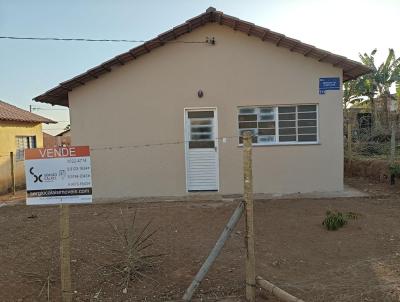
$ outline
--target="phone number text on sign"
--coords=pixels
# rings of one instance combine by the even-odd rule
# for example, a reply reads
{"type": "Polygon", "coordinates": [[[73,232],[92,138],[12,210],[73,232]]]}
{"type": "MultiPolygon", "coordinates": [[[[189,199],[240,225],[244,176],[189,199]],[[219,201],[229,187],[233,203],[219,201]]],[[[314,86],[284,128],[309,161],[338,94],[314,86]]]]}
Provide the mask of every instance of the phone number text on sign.
{"type": "Polygon", "coordinates": [[[91,173],[90,150],[88,146],[75,146],[71,147],[42,148],[32,149],[25,149],[25,167],[27,191],[27,205],[41,204],[82,203],[88,203],[92,202],[92,186],[91,173]]]}

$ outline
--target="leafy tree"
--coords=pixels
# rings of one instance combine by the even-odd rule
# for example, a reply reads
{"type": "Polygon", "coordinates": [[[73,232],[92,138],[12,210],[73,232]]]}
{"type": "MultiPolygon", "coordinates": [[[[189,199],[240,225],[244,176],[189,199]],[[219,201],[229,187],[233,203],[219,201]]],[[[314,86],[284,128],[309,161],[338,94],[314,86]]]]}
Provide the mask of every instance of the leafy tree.
{"type": "Polygon", "coordinates": [[[376,101],[378,100],[382,101],[384,114],[383,119],[384,124],[388,126],[388,106],[390,99],[390,87],[395,83],[400,82],[400,58],[396,58],[395,53],[393,49],[389,49],[389,53],[385,61],[377,67],[375,63],[375,56],[377,52],[376,48],[369,54],[365,53],[363,54],[359,54],[361,61],[372,70],[372,72],[361,77],[360,76],[358,89],[360,94],[366,96],[371,105],[375,123],[379,122],[377,115],[376,101]]]}
{"type": "Polygon", "coordinates": [[[343,105],[344,109],[345,109],[349,108],[350,104],[353,104],[358,103],[363,101],[362,94],[361,96],[360,89],[360,82],[357,80],[351,80],[344,83],[343,105]]]}

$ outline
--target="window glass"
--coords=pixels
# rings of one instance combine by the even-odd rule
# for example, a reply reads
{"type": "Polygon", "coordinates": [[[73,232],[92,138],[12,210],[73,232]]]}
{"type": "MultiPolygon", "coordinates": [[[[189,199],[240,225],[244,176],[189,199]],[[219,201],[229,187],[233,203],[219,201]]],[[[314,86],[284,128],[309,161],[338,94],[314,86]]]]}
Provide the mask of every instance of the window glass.
{"type": "Polygon", "coordinates": [[[239,122],[239,128],[257,128],[257,122],[239,122]]]}
{"type": "Polygon", "coordinates": [[[296,137],[295,135],[289,136],[281,136],[280,134],[279,139],[279,141],[282,142],[291,142],[296,141],[296,137]]]}
{"type": "Polygon", "coordinates": [[[316,119],[316,112],[311,112],[307,113],[298,113],[298,118],[301,119],[316,119]]]}
{"type": "Polygon", "coordinates": [[[295,113],[296,111],[296,106],[279,106],[278,109],[279,114],[284,113],[295,113]]]}
{"type": "Polygon", "coordinates": [[[258,129],[258,135],[269,135],[274,136],[275,134],[275,129],[258,129]]]}
{"type": "Polygon", "coordinates": [[[255,114],[251,114],[253,115],[239,115],[239,121],[257,121],[257,115],[255,114]]]}
{"type": "Polygon", "coordinates": [[[192,133],[191,136],[191,140],[211,140],[212,138],[212,137],[211,133],[207,134],[198,134],[192,133]]]}
{"type": "Polygon", "coordinates": [[[268,128],[272,129],[270,128],[274,129],[275,127],[275,122],[273,121],[271,122],[258,122],[258,127],[261,128],[268,128]]]}
{"type": "Polygon", "coordinates": [[[212,120],[210,119],[191,119],[191,124],[192,126],[199,125],[210,125],[212,124],[212,120]]]}
{"type": "Polygon", "coordinates": [[[298,112],[305,112],[312,111],[316,111],[316,105],[299,105],[297,106],[298,108],[298,112]]]}
{"type": "Polygon", "coordinates": [[[198,127],[192,126],[191,130],[193,134],[194,133],[204,133],[206,132],[211,133],[212,131],[212,127],[198,127]]]}
{"type": "Polygon", "coordinates": [[[15,157],[17,161],[25,160],[24,159],[24,150],[30,148],[36,148],[36,136],[17,136],[16,139],[16,152],[15,157]]]}
{"type": "Polygon", "coordinates": [[[36,148],[36,138],[35,136],[31,136],[29,137],[28,138],[28,147],[31,148],[36,148]]]}
{"type": "Polygon", "coordinates": [[[299,142],[313,142],[317,141],[317,135],[315,134],[313,135],[299,135],[299,142]]]}
{"type": "Polygon", "coordinates": [[[280,112],[279,117],[279,119],[280,121],[285,120],[296,120],[296,115],[295,113],[285,114],[281,114],[280,112]]]}
{"type": "Polygon", "coordinates": [[[242,136],[245,131],[251,131],[253,136],[253,143],[265,143],[274,142],[276,134],[275,127],[275,111],[274,107],[261,107],[239,108],[239,113],[238,117],[239,125],[239,143],[242,143],[242,136]],[[260,141],[258,139],[260,136],[260,141]]]}
{"type": "Polygon", "coordinates": [[[239,143],[242,143],[242,136],[245,131],[251,131],[253,135],[253,143],[258,144],[270,144],[282,142],[284,143],[318,142],[317,114],[317,105],[309,104],[304,105],[294,105],[257,107],[239,108],[238,111],[239,143]]]}
{"type": "Polygon", "coordinates": [[[261,143],[271,143],[275,141],[275,135],[269,135],[263,136],[265,135],[261,136],[261,134],[258,138],[258,141],[261,143]]]}
{"type": "Polygon", "coordinates": [[[296,128],[281,128],[279,129],[279,133],[282,137],[282,135],[296,135],[296,128]]]}
{"type": "Polygon", "coordinates": [[[187,115],[189,124],[189,140],[188,145],[189,149],[206,148],[215,148],[214,133],[214,111],[189,111],[187,115]]]}
{"type": "Polygon", "coordinates": [[[298,124],[299,127],[304,126],[315,126],[317,125],[316,120],[300,120],[299,119],[298,124]]]}
{"type": "Polygon", "coordinates": [[[279,124],[279,141],[282,142],[295,142],[297,141],[296,122],[296,106],[279,106],[278,108],[279,116],[278,114],[279,124]]]}
{"type": "Polygon", "coordinates": [[[298,105],[298,142],[317,142],[317,105],[298,105]]]}
{"type": "Polygon", "coordinates": [[[255,108],[239,108],[239,113],[244,114],[248,114],[253,113],[255,112],[255,108]]]}

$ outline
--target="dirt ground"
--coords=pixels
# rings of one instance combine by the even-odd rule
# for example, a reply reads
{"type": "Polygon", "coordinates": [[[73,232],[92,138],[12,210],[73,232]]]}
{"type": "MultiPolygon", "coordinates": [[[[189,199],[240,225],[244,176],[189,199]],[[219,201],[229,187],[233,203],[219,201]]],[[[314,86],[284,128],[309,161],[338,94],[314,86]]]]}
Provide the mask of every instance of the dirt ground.
{"type": "MultiPolygon", "coordinates": [[[[400,186],[390,187],[385,184],[372,183],[365,180],[352,178],[347,183],[369,193],[371,197],[355,198],[269,200],[255,202],[256,259],[257,274],[305,301],[400,301],[400,186]],[[327,209],[356,212],[360,217],[337,231],[326,231],[321,224],[327,209]]],[[[179,299],[209,252],[236,206],[234,202],[195,202],[134,203],[103,204],[71,206],[71,259],[74,301],[173,301],[179,299]],[[150,248],[152,252],[164,254],[155,267],[143,271],[144,277],[140,280],[130,282],[127,292],[123,293],[120,274],[112,273],[111,267],[118,257],[113,249],[119,244],[111,225],[121,225],[120,208],[126,216],[137,212],[136,225],[139,229],[153,218],[150,229],[158,228],[150,248]]],[[[50,295],[49,301],[60,301],[59,254],[59,208],[55,206],[29,207],[22,205],[0,206],[0,301],[47,301],[47,290],[50,295]]],[[[203,301],[210,301],[225,297],[242,297],[244,292],[244,227],[242,218],[217,261],[195,295],[203,301]]],[[[258,292],[257,301],[276,302],[273,297],[258,292]]]]}

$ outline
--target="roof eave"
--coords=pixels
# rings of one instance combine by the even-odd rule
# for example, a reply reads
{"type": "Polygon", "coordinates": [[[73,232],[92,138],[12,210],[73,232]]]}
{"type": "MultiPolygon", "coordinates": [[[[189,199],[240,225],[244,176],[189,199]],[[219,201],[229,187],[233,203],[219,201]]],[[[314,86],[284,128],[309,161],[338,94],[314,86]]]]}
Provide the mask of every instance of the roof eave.
{"type": "Polygon", "coordinates": [[[68,94],[71,90],[99,77],[104,74],[111,72],[113,67],[122,65],[139,57],[150,52],[154,49],[164,45],[166,42],[177,39],[178,37],[206,24],[214,22],[230,27],[235,30],[244,32],[249,36],[254,36],[258,37],[263,41],[274,43],[275,45],[317,60],[321,62],[330,64],[343,70],[343,82],[353,79],[370,72],[369,68],[360,63],[305,43],[270,30],[225,14],[212,8],[208,8],[206,12],[188,20],[182,24],[170,30],[159,35],[155,38],[140,45],[84,72],[68,80],[61,83],[56,87],[34,98],[34,101],[69,107],[69,103],[68,94]]]}
{"type": "Polygon", "coordinates": [[[43,123],[46,124],[55,124],[58,122],[49,119],[37,120],[30,120],[12,119],[0,119],[0,121],[12,122],[19,123],[39,124],[43,123]]]}

